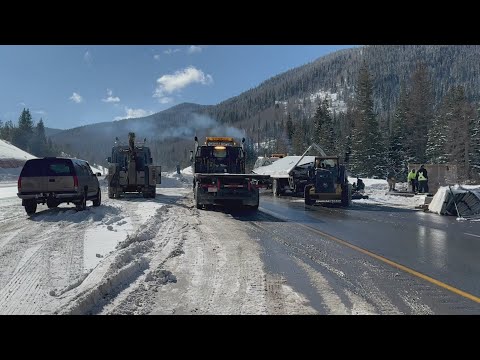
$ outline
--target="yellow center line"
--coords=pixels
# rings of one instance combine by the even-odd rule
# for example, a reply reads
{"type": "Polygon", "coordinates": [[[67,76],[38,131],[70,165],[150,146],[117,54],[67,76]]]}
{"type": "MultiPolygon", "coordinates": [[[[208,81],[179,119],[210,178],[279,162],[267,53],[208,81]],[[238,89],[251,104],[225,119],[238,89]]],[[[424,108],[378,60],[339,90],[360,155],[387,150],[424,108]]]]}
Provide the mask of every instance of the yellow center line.
{"type": "Polygon", "coordinates": [[[392,266],[431,283],[441,287],[454,293],[480,304],[480,297],[476,296],[454,287],[436,279],[400,264],[355,245],[319,230],[307,225],[294,221],[292,221],[285,217],[279,214],[261,207],[260,210],[270,215],[286,221],[294,223],[309,230],[319,234],[328,239],[336,242],[367,255],[392,266]]]}

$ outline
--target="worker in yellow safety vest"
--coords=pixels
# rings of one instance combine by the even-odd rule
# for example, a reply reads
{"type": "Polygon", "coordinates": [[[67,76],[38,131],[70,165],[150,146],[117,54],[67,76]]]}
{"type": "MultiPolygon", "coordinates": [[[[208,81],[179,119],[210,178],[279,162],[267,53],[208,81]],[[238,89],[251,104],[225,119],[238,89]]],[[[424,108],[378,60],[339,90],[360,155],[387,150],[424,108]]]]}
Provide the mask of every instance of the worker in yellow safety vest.
{"type": "Polygon", "coordinates": [[[417,173],[416,178],[418,182],[418,189],[419,193],[424,193],[424,192],[428,193],[428,175],[427,171],[424,166],[425,165],[421,165],[421,166],[417,173]]]}
{"type": "Polygon", "coordinates": [[[407,180],[411,185],[412,189],[412,192],[415,193],[417,189],[417,182],[416,177],[417,173],[416,173],[415,169],[410,169],[412,170],[408,173],[407,180]]]}

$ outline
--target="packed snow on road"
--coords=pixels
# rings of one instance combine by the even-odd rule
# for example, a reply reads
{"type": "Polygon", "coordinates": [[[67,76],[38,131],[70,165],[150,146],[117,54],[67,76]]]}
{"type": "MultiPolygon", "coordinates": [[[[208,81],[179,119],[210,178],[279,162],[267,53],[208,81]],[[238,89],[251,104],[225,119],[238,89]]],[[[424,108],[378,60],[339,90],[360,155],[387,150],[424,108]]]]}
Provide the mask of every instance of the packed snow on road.
{"type": "MultiPolygon", "coordinates": [[[[268,314],[275,308],[275,297],[266,296],[268,278],[263,269],[259,244],[245,234],[234,219],[221,212],[212,212],[201,217],[192,202],[191,174],[188,169],[181,174],[162,174],[162,183],[157,189],[157,199],[144,199],[133,194],[121,199],[107,199],[105,181],[101,181],[104,200],[99,208],[88,205],[87,210],[77,212],[73,205],[62,204],[57,208],[49,209],[44,205],[39,205],[37,213],[30,217],[26,215],[20,201],[16,196],[16,183],[1,183],[0,193],[0,314],[250,314],[268,314]]],[[[292,313],[315,313],[303,297],[285,284],[282,288],[282,301],[291,304],[286,307],[292,313]]]]}

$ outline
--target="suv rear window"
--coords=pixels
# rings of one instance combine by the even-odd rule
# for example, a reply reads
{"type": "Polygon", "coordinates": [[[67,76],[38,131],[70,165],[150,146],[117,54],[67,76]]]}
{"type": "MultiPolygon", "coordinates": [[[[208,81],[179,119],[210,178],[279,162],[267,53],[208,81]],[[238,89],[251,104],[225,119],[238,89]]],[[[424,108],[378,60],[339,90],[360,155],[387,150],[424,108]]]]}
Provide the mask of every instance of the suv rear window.
{"type": "Polygon", "coordinates": [[[20,175],[22,177],[29,177],[52,176],[70,176],[74,175],[73,166],[71,160],[65,159],[35,159],[31,160],[28,160],[25,164],[20,175]]]}
{"type": "Polygon", "coordinates": [[[65,163],[52,163],[54,164],[49,164],[48,169],[48,173],[53,175],[54,176],[58,176],[71,175],[71,168],[65,163]]]}

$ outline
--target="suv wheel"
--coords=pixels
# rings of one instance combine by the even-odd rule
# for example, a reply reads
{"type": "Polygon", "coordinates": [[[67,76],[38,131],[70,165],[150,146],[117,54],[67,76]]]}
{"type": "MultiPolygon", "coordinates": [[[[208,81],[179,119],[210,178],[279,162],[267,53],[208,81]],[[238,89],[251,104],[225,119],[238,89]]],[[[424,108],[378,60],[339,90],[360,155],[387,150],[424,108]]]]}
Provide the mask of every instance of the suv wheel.
{"type": "Polygon", "coordinates": [[[82,198],[78,204],[76,204],[76,208],[78,211],[82,211],[86,209],[86,193],[85,191],[82,195],[82,198]]]}
{"type": "Polygon", "coordinates": [[[37,207],[37,202],[34,200],[32,200],[28,202],[28,203],[24,205],[26,213],[29,215],[33,215],[36,211],[37,207]]]}
{"type": "Polygon", "coordinates": [[[98,193],[96,199],[93,200],[93,206],[96,207],[100,206],[101,204],[101,190],[99,186],[98,193]]]}

